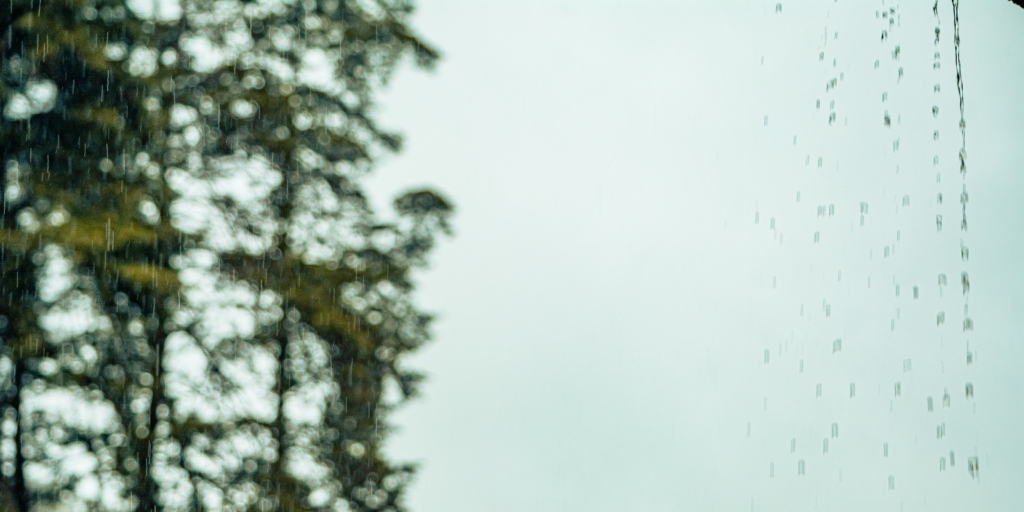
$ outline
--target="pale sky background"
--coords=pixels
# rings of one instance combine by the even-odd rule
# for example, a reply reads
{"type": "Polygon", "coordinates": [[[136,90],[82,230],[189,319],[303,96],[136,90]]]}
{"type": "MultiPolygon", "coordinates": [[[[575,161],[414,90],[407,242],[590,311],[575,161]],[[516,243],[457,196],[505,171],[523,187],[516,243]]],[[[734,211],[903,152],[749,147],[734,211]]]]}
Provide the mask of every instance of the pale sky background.
{"type": "MultiPolygon", "coordinates": [[[[874,290],[904,282],[902,301],[919,274],[945,264],[959,218],[947,213],[946,232],[935,236],[932,210],[891,215],[885,202],[911,189],[916,207],[934,196],[932,171],[896,176],[879,170],[931,161],[931,126],[944,128],[941,144],[946,180],[958,192],[955,98],[951,52],[943,50],[942,117],[929,114],[932,14],[930,1],[784,1],[781,14],[763,0],[420,0],[414,25],[445,54],[435,74],[403,69],[383,98],[382,121],[407,135],[406,151],[381,166],[367,184],[381,209],[396,190],[426,183],[441,189],[457,203],[456,238],[444,242],[419,280],[419,304],[438,315],[434,341],[408,362],[430,374],[422,397],[394,415],[399,429],[388,449],[395,458],[423,463],[407,499],[412,511],[842,510],[853,496],[874,510],[1019,510],[1024,502],[1024,339],[1024,205],[1024,99],[1024,11],[1005,0],[961,2],[962,57],[967,93],[970,211],[972,346],[978,349],[976,413],[953,407],[949,420],[952,442],[971,445],[981,459],[981,484],[967,477],[965,451],[948,477],[937,472],[939,448],[916,431],[934,432],[933,420],[911,411],[879,414],[891,391],[889,367],[915,355],[915,375],[899,374],[913,400],[961,377],[929,365],[926,341],[881,341],[895,307],[903,307],[908,340],[923,340],[936,308],[959,304],[959,293],[881,306],[874,290]],[[780,361],[801,357],[829,390],[859,381],[859,404],[762,412],[762,398],[779,396],[806,384],[761,362],[763,350],[779,345],[780,361]],[[812,109],[831,73],[818,62],[814,34],[838,27],[847,46],[830,41],[848,76],[835,94],[842,133],[812,109]],[[876,241],[855,233],[856,204],[872,196],[871,230],[906,233],[893,267],[863,257],[876,241]],[[835,324],[818,315],[825,299],[834,302],[851,358],[860,339],[877,360],[855,360],[830,370],[831,354],[815,355],[815,335],[830,343],[835,324]],[[869,46],[856,38],[876,31],[874,9],[902,3],[904,29],[885,45],[869,46]],[[888,54],[898,36],[903,42],[907,81],[895,87],[872,71],[872,60],[888,54]],[[903,112],[902,156],[883,152],[893,137],[880,125],[882,111],[903,112]],[[824,459],[817,428],[842,416],[843,436],[824,459]],[[817,225],[813,205],[835,203],[849,224],[817,225]],[[882,272],[873,289],[835,286],[818,278],[837,269],[855,284],[882,272]],[[894,449],[886,461],[864,451],[875,427],[894,449]],[[789,454],[790,437],[811,439],[817,454],[789,454]],[[796,480],[795,457],[807,457],[807,476],[796,480]],[[817,155],[834,174],[814,174],[817,155]],[[885,490],[888,475],[899,475],[896,490],[885,490]],[[890,92],[888,107],[879,103],[877,91],[890,92]],[[822,244],[812,245],[809,233],[821,230],[822,244]],[[766,224],[775,215],[781,225],[772,233],[766,224]],[[768,480],[768,464],[776,464],[777,480],[768,480]],[[776,244],[783,230],[793,242],[776,244]],[[807,300],[808,317],[795,313],[807,300]]],[[[956,289],[960,267],[950,260],[950,284],[956,289]]],[[[953,33],[946,1],[942,35],[953,33]]]]}

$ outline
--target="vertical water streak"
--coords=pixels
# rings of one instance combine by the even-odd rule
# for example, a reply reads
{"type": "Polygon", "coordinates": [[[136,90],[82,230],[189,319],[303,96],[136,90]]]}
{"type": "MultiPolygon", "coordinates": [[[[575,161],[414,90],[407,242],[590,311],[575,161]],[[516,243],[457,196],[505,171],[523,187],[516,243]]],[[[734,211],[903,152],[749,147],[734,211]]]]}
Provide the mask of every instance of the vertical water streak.
{"type": "MultiPolygon", "coordinates": [[[[961,279],[964,315],[963,330],[967,354],[966,364],[970,366],[973,359],[970,347],[969,333],[973,330],[973,321],[969,314],[969,294],[970,290],[969,269],[969,248],[966,240],[968,223],[967,218],[967,210],[968,196],[966,178],[967,169],[966,160],[966,132],[964,87],[961,61],[959,23],[959,0],[951,0],[953,12],[954,36],[954,48],[956,79],[960,114],[959,127],[961,138],[961,145],[959,153],[960,172],[962,189],[960,198],[961,210],[961,236],[960,241],[961,263],[962,268],[961,279]]],[[[974,457],[969,458],[968,471],[972,479],[980,480],[978,458],[974,457]]],[[[974,396],[973,384],[967,381],[964,385],[965,400],[973,400],[974,396]]],[[[950,465],[952,465],[952,454],[950,465]]]]}

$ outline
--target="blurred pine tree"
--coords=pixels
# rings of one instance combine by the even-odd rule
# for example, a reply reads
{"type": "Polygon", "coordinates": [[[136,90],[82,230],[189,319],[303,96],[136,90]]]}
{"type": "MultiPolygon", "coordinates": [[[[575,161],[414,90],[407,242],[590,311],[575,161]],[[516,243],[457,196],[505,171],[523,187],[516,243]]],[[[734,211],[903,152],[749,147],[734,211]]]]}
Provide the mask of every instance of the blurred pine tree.
{"type": "Polygon", "coordinates": [[[409,29],[409,0],[13,0],[0,13],[0,160],[5,170],[0,240],[0,511],[59,510],[404,510],[400,498],[414,468],[389,462],[380,451],[388,430],[385,388],[391,384],[404,397],[414,395],[420,376],[400,365],[403,355],[427,341],[429,317],[411,303],[410,270],[423,265],[437,233],[447,231],[451,205],[433,190],[412,191],[396,200],[397,224],[380,222],[368,206],[359,181],[381,154],[399,150],[400,138],[378,127],[372,116],[374,94],[406,55],[429,68],[439,55],[409,29]]]}

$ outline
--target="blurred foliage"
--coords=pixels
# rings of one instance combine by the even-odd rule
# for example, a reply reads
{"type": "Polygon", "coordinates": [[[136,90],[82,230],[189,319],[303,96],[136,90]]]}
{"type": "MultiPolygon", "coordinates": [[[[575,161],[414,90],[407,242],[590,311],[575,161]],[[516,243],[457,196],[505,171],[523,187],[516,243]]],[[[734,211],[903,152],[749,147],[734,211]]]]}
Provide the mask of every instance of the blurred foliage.
{"type": "Polygon", "coordinates": [[[402,139],[374,122],[374,94],[406,57],[429,69],[439,54],[410,29],[411,2],[404,0],[12,0],[0,12],[0,159],[4,172],[0,242],[0,511],[110,510],[404,510],[401,496],[415,468],[389,461],[381,451],[388,432],[387,411],[416,392],[421,375],[402,366],[403,355],[427,342],[430,317],[413,305],[410,271],[424,265],[437,233],[449,233],[450,202],[432,190],[411,191],[395,200],[396,222],[381,222],[370,208],[359,182],[381,155],[400,149],[402,139]]]}

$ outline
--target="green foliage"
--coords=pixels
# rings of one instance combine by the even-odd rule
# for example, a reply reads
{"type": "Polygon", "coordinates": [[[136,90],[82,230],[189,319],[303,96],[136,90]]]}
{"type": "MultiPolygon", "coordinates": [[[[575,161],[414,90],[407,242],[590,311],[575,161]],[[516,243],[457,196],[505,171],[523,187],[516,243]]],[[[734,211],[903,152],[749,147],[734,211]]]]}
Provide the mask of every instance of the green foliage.
{"type": "Polygon", "coordinates": [[[381,223],[370,209],[358,182],[381,154],[399,150],[401,139],[373,121],[374,94],[405,57],[429,68],[439,55],[409,29],[410,2],[401,0],[132,0],[12,0],[0,14],[0,159],[5,171],[0,231],[0,424],[3,436],[0,510],[403,510],[401,496],[414,468],[388,461],[380,451],[387,433],[385,389],[390,383],[406,397],[414,395],[421,376],[402,367],[402,357],[428,340],[429,317],[412,305],[410,271],[423,265],[437,233],[449,233],[450,203],[435,191],[419,190],[396,199],[397,224],[381,223]]]}

